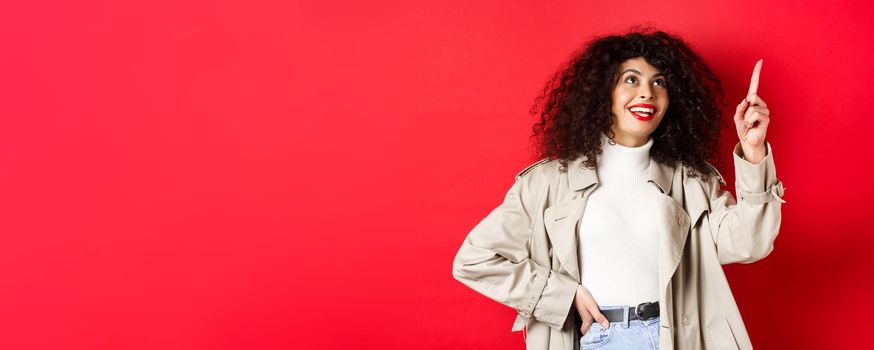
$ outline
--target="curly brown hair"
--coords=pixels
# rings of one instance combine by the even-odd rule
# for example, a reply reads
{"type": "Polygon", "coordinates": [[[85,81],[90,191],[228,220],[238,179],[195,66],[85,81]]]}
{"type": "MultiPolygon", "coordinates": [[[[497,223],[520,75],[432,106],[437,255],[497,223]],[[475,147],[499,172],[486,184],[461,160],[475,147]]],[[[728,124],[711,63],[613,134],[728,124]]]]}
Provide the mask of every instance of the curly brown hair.
{"type": "Polygon", "coordinates": [[[611,110],[613,89],[619,81],[619,68],[625,60],[641,57],[665,75],[670,103],[663,120],[651,136],[655,139],[649,152],[655,161],[671,166],[682,165],[697,172],[689,172],[689,176],[700,176],[707,180],[712,172],[708,164],[721,164],[720,160],[713,157],[717,152],[723,119],[719,102],[724,96],[720,81],[701,58],[682,39],[659,30],[645,29],[633,31],[623,35],[612,35],[592,38],[581,49],[574,52],[567,64],[562,66],[546,84],[529,111],[531,115],[541,114],[539,120],[534,126],[531,138],[540,158],[559,159],[564,169],[571,160],[581,155],[586,157],[584,167],[595,168],[601,149],[600,132],[608,134],[613,121],[611,110]]]}

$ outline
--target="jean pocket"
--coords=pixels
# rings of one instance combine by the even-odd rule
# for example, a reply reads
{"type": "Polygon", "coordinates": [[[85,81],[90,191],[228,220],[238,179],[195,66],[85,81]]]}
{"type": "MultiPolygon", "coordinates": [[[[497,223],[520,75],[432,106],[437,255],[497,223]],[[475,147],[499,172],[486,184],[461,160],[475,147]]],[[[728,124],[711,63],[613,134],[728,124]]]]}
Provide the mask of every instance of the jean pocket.
{"type": "Polygon", "coordinates": [[[614,324],[610,324],[608,328],[604,329],[599,323],[593,323],[589,328],[586,334],[581,337],[580,342],[581,349],[595,349],[608,343],[612,337],[614,328],[614,324]]]}

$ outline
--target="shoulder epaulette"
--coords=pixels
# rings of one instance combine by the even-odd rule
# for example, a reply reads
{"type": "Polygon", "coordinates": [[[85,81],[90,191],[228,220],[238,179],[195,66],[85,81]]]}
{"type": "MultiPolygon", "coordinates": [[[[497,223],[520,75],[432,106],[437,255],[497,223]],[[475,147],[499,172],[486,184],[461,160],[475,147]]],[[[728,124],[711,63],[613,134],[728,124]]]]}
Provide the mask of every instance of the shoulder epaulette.
{"type": "Polygon", "coordinates": [[[723,177],[716,167],[708,162],[706,162],[706,164],[709,168],[710,167],[717,177],[719,181],[722,185],[726,185],[726,182],[725,182],[723,177]]]}
{"type": "Polygon", "coordinates": [[[518,179],[523,176],[529,172],[534,168],[551,160],[547,157],[540,160],[528,166],[519,172],[515,177],[515,179],[518,179]]]}

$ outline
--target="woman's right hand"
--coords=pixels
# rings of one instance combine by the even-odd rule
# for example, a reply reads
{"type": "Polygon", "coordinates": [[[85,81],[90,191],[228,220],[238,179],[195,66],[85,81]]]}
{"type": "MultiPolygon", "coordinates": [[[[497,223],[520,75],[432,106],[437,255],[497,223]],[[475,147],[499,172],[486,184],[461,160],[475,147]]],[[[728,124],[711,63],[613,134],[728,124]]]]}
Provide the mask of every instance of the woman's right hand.
{"type": "Polygon", "coordinates": [[[597,304],[588,289],[579,284],[574,299],[574,305],[582,319],[581,331],[584,336],[593,322],[597,322],[605,329],[609,328],[609,322],[604,315],[600,312],[597,304]]]}

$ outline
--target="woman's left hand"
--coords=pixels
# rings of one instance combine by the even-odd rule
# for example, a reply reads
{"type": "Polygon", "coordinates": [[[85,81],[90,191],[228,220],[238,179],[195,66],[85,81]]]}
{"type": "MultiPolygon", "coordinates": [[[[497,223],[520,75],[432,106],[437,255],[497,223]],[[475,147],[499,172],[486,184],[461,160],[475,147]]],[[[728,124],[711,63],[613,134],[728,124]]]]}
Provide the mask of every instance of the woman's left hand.
{"type": "Polygon", "coordinates": [[[748,93],[746,97],[737,107],[734,117],[734,121],[743,151],[745,160],[755,164],[760,163],[766,154],[765,137],[770,120],[769,115],[769,111],[765,102],[757,94],[757,90],[759,82],[759,77],[763,61],[760,59],[756,64],[752,76],[748,93]]]}

